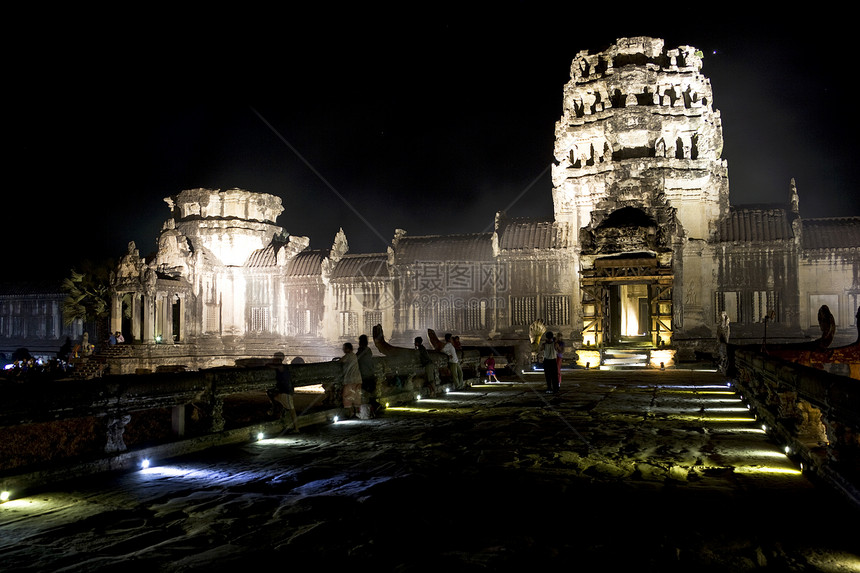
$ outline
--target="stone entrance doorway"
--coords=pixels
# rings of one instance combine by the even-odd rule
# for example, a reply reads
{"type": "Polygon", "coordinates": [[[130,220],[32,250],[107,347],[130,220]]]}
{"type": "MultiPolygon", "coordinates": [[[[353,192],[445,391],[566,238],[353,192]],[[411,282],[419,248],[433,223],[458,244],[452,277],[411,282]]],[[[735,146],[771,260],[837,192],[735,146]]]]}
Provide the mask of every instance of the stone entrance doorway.
{"type": "Polygon", "coordinates": [[[585,345],[601,348],[626,345],[658,348],[670,343],[672,332],[672,293],[673,277],[669,268],[660,267],[656,257],[638,253],[637,256],[609,257],[595,260],[591,268],[582,274],[583,341],[585,345]]]}
{"type": "Polygon", "coordinates": [[[648,284],[643,283],[608,285],[609,299],[608,312],[610,325],[608,331],[609,338],[608,343],[613,345],[622,344],[645,344],[650,343],[649,331],[650,313],[649,294],[648,284]]]}

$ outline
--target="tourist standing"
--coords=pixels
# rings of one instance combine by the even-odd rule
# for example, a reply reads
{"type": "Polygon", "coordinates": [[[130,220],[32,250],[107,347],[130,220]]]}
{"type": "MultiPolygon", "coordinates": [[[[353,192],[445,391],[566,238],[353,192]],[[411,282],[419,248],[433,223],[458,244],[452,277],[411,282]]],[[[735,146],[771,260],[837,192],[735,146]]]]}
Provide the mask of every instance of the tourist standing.
{"type": "Polygon", "coordinates": [[[452,333],[446,333],[444,337],[445,341],[445,344],[442,349],[442,353],[446,355],[448,359],[448,367],[452,377],[452,383],[455,389],[459,390],[464,388],[464,379],[459,357],[452,341],[452,333]]]}
{"type": "Polygon", "coordinates": [[[351,343],[344,343],[342,348],[344,353],[340,360],[342,365],[343,381],[342,395],[343,407],[348,410],[352,411],[351,417],[358,416],[361,403],[361,395],[362,381],[357,358],[355,354],[351,343]]]}
{"type": "Polygon", "coordinates": [[[430,397],[435,397],[436,393],[436,367],[427,350],[423,345],[423,339],[417,336],[414,340],[414,345],[419,354],[419,363],[424,369],[426,381],[430,393],[430,397]]]}
{"type": "Polygon", "coordinates": [[[547,331],[544,335],[541,347],[541,352],[543,359],[543,366],[547,387],[546,394],[554,394],[558,392],[559,388],[557,362],[557,355],[553,332],[547,331]]]}
{"type": "Polygon", "coordinates": [[[484,362],[487,372],[487,382],[489,383],[491,380],[495,382],[499,382],[495,374],[495,360],[493,355],[490,355],[484,362]]]}
{"type": "Polygon", "coordinates": [[[275,380],[276,384],[274,389],[267,390],[267,395],[272,403],[272,407],[268,412],[269,415],[273,415],[285,421],[287,412],[289,413],[292,421],[291,427],[284,424],[284,429],[282,433],[286,433],[288,429],[292,428],[292,433],[298,433],[297,416],[293,400],[294,388],[291,381],[290,372],[288,366],[284,364],[285,355],[281,352],[276,352],[273,356],[272,365],[275,369],[275,380]]]}
{"type": "Polygon", "coordinates": [[[356,353],[362,382],[362,389],[365,399],[362,400],[359,417],[362,419],[367,419],[373,417],[375,411],[378,403],[376,399],[376,377],[374,369],[372,350],[369,347],[367,335],[362,334],[359,338],[358,349],[356,353]]]}

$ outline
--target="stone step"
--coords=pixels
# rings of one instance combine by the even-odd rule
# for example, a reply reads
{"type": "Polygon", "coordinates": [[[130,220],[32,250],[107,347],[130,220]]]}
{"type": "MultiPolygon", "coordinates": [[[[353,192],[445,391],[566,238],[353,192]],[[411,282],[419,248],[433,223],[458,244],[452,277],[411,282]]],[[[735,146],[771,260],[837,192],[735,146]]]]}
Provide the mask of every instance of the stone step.
{"type": "Polygon", "coordinates": [[[649,364],[649,355],[647,350],[635,348],[608,348],[604,350],[602,365],[617,368],[647,368],[649,364]]]}

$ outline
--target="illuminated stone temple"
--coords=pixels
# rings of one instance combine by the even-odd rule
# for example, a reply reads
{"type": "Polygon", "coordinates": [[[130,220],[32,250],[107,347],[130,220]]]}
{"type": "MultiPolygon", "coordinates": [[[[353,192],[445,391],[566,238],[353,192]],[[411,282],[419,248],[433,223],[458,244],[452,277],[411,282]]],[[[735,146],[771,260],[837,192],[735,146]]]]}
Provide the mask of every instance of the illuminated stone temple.
{"type": "Polygon", "coordinates": [[[230,364],[239,357],[268,357],[277,351],[315,361],[335,357],[342,341],[353,341],[380,323],[391,342],[405,346],[428,329],[459,334],[465,344],[518,346],[517,361],[527,355],[530,327],[536,320],[567,338],[571,354],[594,365],[622,348],[644,349],[665,362],[714,349],[721,314],[729,316],[733,341],[760,341],[766,316],[773,339],[797,340],[818,335],[817,308],[827,303],[842,331],[850,334],[860,291],[860,217],[802,220],[795,184],[787,185],[785,205],[731,206],[719,111],[714,108],[710,80],[701,74],[702,55],[689,45],[667,50],[662,39],[622,38],[602,53],[577,53],[563,95],[562,115],[555,127],[552,219],[526,219],[499,212],[491,233],[417,237],[396,229],[386,253],[352,254],[342,230],[328,249],[310,248],[308,238],[290,236],[275,223],[283,209],[280,197],[241,190],[189,189],[167,199],[171,214],[160,233],[156,257],[145,261],[132,243],[115,272],[112,326],[137,345],[138,366],[175,363],[195,367],[230,364]]]}

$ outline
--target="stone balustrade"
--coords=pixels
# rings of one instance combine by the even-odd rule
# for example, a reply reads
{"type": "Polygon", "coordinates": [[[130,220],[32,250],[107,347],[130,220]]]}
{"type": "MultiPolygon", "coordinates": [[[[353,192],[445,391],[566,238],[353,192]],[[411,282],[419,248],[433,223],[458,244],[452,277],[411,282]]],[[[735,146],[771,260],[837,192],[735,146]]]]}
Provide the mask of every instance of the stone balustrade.
{"type": "MultiPolygon", "coordinates": [[[[3,399],[0,404],[0,489],[13,482],[18,487],[35,487],[54,480],[107,470],[131,468],[143,450],[158,450],[160,457],[180,455],[210,447],[251,440],[259,432],[277,433],[285,429],[286,419],[274,420],[266,414],[269,404],[264,391],[275,387],[275,371],[264,360],[238,361],[245,366],[214,368],[188,372],[161,372],[139,375],[117,375],[87,380],[66,380],[43,384],[2,383],[3,399]]],[[[419,365],[416,351],[396,356],[374,357],[377,380],[377,399],[394,403],[412,401],[425,385],[425,369],[419,365]]],[[[287,364],[299,403],[303,388],[320,385],[326,388],[342,378],[340,362],[287,364]]],[[[299,427],[326,422],[341,411],[338,404],[325,404],[320,393],[305,395],[311,405],[298,420],[299,427]]],[[[450,382],[443,354],[430,352],[438,367],[442,386],[450,382]]],[[[477,372],[478,352],[468,352],[464,362],[468,371],[477,372]]]]}
{"type": "Polygon", "coordinates": [[[800,459],[806,468],[860,503],[860,382],[848,377],[831,374],[826,371],[783,360],[740,347],[723,345],[726,371],[772,436],[785,446],[789,455],[800,459]]]}

